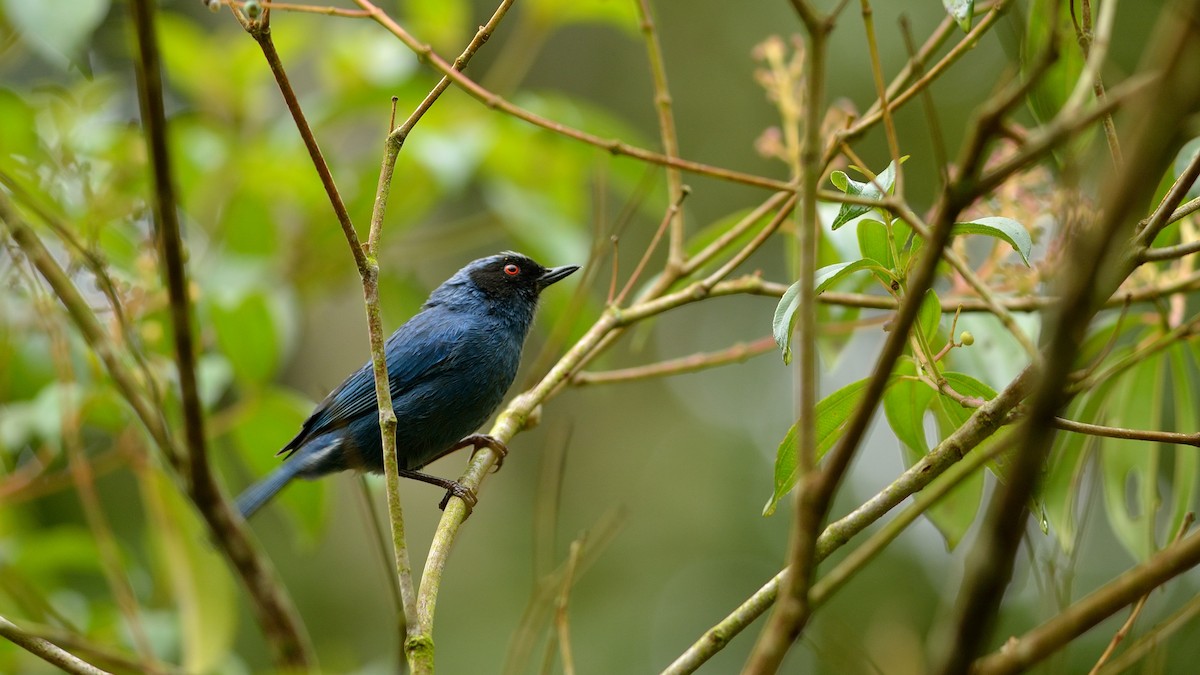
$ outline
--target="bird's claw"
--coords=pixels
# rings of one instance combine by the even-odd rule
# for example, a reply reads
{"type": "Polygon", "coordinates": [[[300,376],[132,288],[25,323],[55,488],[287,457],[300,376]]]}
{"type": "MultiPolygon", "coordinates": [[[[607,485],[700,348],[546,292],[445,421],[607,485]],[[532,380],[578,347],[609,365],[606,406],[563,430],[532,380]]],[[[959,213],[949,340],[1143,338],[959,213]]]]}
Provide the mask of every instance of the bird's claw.
{"type": "Polygon", "coordinates": [[[450,481],[450,484],[445,495],[439,504],[439,509],[444,511],[452,497],[457,497],[462,500],[466,509],[466,517],[469,517],[478,500],[474,490],[456,481],[450,481]]]}
{"type": "Polygon", "coordinates": [[[483,447],[487,447],[493,450],[497,456],[496,462],[493,468],[493,472],[497,471],[501,468],[508,453],[508,449],[506,444],[492,436],[485,434],[473,434],[461,440],[453,449],[461,449],[469,446],[473,447],[472,458],[483,447]]]}

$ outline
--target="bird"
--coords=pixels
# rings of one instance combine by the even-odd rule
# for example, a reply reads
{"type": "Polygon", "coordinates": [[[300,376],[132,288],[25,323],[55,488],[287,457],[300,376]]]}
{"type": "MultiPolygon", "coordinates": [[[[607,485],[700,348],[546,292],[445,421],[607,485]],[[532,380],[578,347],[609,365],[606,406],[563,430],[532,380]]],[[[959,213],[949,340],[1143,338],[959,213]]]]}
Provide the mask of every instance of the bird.
{"type": "MultiPolygon", "coordinates": [[[[444,509],[451,495],[461,497],[469,509],[476,503],[474,493],[458,482],[423,473],[417,470],[452,451],[469,446],[494,448],[501,461],[508,450],[497,439],[474,433],[500,405],[517,372],[523,345],[533,320],[541,291],[579,270],[575,265],[546,268],[521,253],[507,251],[472,261],[435,289],[417,312],[386,339],[385,350],[392,403],[397,420],[396,451],[400,476],[434,484],[449,490],[439,506],[444,509]]],[[[279,467],[240,494],[235,505],[247,520],[295,478],[313,479],[348,470],[383,473],[383,454],[372,364],[370,360],[339,385],[312,412],[297,435],[276,454],[286,457],[279,467]]]]}

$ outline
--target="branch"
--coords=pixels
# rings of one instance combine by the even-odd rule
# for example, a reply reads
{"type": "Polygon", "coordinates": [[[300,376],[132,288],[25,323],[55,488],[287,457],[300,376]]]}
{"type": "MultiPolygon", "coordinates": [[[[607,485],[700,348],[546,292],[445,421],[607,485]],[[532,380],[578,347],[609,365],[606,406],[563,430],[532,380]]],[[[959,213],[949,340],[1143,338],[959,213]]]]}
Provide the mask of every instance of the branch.
{"type": "MultiPolygon", "coordinates": [[[[137,379],[120,357],[107,331],[102,327],[85,299],[40,240],[16,210],[5,193],[0,190],[0,220],[6,224],[14,240],[63,304],[88,346],[95,352],[118,391],[129,405],[177,476],[185,475],[184,455],[157,412],[157,406],[151,404],[137,384],[137,379]]],[[[303,627],[285,590],[279,583],[268,561],[259,554],[240,519],[235,519],[225,500],[217,500],[207,509],[200,510],[215,543],[230,561],[247,591],[265,635],[281,663],[306,666],[310,659],[303,627]]]]}
{"type": "Polygon", "coordinates": [[[814,567],[810,565],[817,531],[825,517],[826,505],[808,489],[811,483],[821,481],[815,469],[817,448],[815,418],[818,379],[816,347],[817,331],[815,281],[818,252],[818,236],[821,226],[817,210],[817,194],[824,167],[820,154],[820,118],[816,112],[822,107],[825,93],[825,70],[827,41],[834,19],[821,20],[805,0],[793,0],[793,4],[806,29],[804,112],[804,135],[800,147],[799,180],[803,198],[797,224],[797,242],[800,310],[796,327],[798,367],[794,376],[797,386],[795,417],[798,421],[795,447],[799,495],[796,501],[788,555],[789,567],[785,594],[758,639],[743,668],[746,675],[774,673],[806,623],[809,611],[808,592],[814,567]]]}
{"type": "MultiPolygon", "coordinates": [[[[641,22],[641,29],[645,40],[655,94],[654,98],[664,155],[670,159],[677,159],[679,155],[679,146],[672,109],[672,98],[670,94],[662,49],[651,12],[648,0],[634,0],[641,22]]],[[[675,209],[671,214],[671,225],[667,266],[675,270],[684,264],[684,223],[682,211],[675,209]]],[[[680,169],[668,166],[666,170],[668,199],[671,204],[678,204],[686,196],[680,169]]]]}
{"type": "Polygon", "coordinates": [[[1180,574],[1200,564],[1200,533],[1196,533],[1164,549],[1145,562],[1129,570],[1025,635],[1008,641],[999,651],[977,660],[970,671],[975,675],[1000,675],[1023,672],[1129,604],[1180,574]]]}
{"type": "MultiPolygon", "coordinates": [[[[1017,451],[1006,482],[992,500],[981,532],[969,556],[968,568],[952,623],[942,626],[940,657],[933,672],[947,675],[965,672],[989,634],[1012,571],[1013,559],[1025,528],[1027,504],[1053,437],[1053,420],[1066,400],[1063,388],[1089,322],[1102,303],[1136,267],[1136,252],[1121,251],[1121,229],[1138,207],[1150,197],[1154,188],[1142,177],[1156,174],[1168,163],[1180,137],[1180,123],[1200,105],[1200,94],[1183,83],[1194,81],[1200,58],[1191,39],[1200,2],[1190,0],[1186,18],[1165,13],[1157,26],[1160,38],[1151,49],[1152,72],[1162,72],[1145,96],[1135,100],[1137,107],[1129,114],[1135,128],[1124,147],[1132,148],[1127,164],[1102,193],[1106,196],[1098,221],[1075,241],[1064,278],[1063,303],[1051,322],[1050,340],[1045,348],[1040,381],[1032,397],[1027,419],[1018,432],[1017,451]]],[[[1148,224],[1141,237],[1152,229],[1148,224]]]]}
{"type": "Polygon", "coordinates": [[[487,106],[547,130],[605,150],[615,155],[623,155],[643,161],[728,181],[779,191],[792,191],[786,182],[667,156],[630,145],[614,139],[605,139],[558,123],[519,107],[486,89],[455,69],[433,51],[430,46],[419,42],[384,11],[368,0],[355,0],[358,5],[369,12],[373,19],[399,39],[422,60],[429,63],[469,95],[487,106]]]}
{"type": "Polygon", "coordinates": [[[28,634],[4,617],[0,616],[0,635],[34,655],[51,664],[60,668],[66,672],[78,675],[111,675],[107,672],[71,654],[45,639],[28,634]]]}
{"type": "Polygon", "coordinates": [[[773,351],[777,345],[771,335],[748,343],[738,343],[722,350],[705,353],[699,353],[680,358],[667,360],[652,364],[608,371],[574,373],[571,378],[571,384],[578,386],[624,382],[695,372],[733,363],[741,363],[754,356],[773,351]]]}
{"type": "Polygon", "coordinates": [[[162,258],[164,281],[168,291],[172,329],[182,405],[184,431],[189,460],[189,488],[197,507],[203,511],[222,499],[209,465],[205,443],[203,415],[197,389],[195,349],[192,330],[192,312],[183,257],[183,247],[167,142],[161,66],[155,30],[155,4],[149,0],[133,0],[131,7],[140,57],[135,63],[142,120],[148,148],[155,191],[152,200],[156,237],[162,258]]]}
{"type": "MultiPolygon", "coordinates": [[[[815,558],[818,563],[828,558],[832,553],[914,494],[922,490],[998,429],[1007,415],[1014,409],[1029,390],[1031,370],[1027,368],[993,399],[976,410],[964,425],[947,437],[929,453],[876,495],[842,518],[826,526],[817,541],[815,558]]],[[[708,631],[663,671],[663,675],[684,675],[695,671],[770,607],[775,602],[788,570],[783,569],[724,619],[708,631]]]]}
{"type": "Polygon", "coordinates": [[[1057,428],[1076,433],[1102,437],[1193,446],[1200,447],[1200,433],[1183,433],[1152,430],[1141,430],[1104,426],[1074,421],[1059,417],[1055,417],[1053,424],[1057,428]]]}

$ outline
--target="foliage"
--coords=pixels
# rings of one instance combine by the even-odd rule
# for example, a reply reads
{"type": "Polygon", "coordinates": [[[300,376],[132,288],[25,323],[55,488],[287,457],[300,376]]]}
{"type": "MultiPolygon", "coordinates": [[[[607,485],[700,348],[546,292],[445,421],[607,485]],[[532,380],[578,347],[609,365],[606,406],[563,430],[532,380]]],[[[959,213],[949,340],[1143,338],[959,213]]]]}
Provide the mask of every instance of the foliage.
{"type": "MultiPolygon", "coordinates": [[[[1195,42],[1117,21],[1115,5],[952,1],[913,10],[930,39],[920,49],[876,32],[894,12],[824,15],[804,1],[735,11],[715,19],[749,35],[735,62],[688,39],[688,11],[641,1],[529,2],[509,13],[461,0],[304,11],[249,1],[164,5],[154,21],[165,80],[170,172],[179,203],[202,436],[224,494],[268,472],[317,399],[366,357],[360,297],[392,327],[416,310],[428,289],[467,259],[511,247],[551,264],[587,262],[579,293],[549,297],[513,398],[489,432],[515,451],[468,527],[457,501],[439,515],[430,494],[404,484],[408,535],[378,539],[374,478],[360,496],[335,479],[293,486],[253,525],[259,544],[198,488],[185,363],[176,353],[178,299],[168,294],[160,188],[134,77],[147,73],[128,4],[90,0],[64,14],[47,3],[0,2],[0,243],[0,619],[6,619],[0,671],[46,669],[35,637],[107,669],[125,672],[229,672],[308,666],[360,672],[407,663],[416,673],[433,671],[433,604],[444,589],[437,655],[440,670],[494,670],[507,643],[506,673],[532,672],[536,644],[563,668],[620,672],[729,667],[770,673],[804,630],[803,658],[819,671],[863,672],[871,661],[924,652],[938,606],[957,595],[979,601],[974,614],[941,618],[918,669],[1007,668],[1022,650],[999,649],[1009,635],[974,634],[999,620],[1039,661],[1071,640],[1083,644],[1055,664],[1069,671],[1093,665],[1109,636],[1087,636],[1081,621],[1043,641],[1030,638],[1093,590],[1095,624],[1200,561],[1189,527],[1200,468],[1195,250],[1198,141],[1181,135],[1200,106],[1195,42]],[[987,596],[1010,580],[969,549],[989,551],[1050,588],[1045,601],[987,596]],[[1005,57],[993,28],[1007,13],[1024,31],[1015,81],[990,90],[1005,57]],[[378,277],[358,275],[331,191],[335,190],[378,277]],[[631,620],[664,647],[611,650],[631,620]],[[280,92],[292,87],[319,147],[307,147],[280,92]],[[770,618],[759,641],[732,638],[774,603],[793,602],[770,618]],[[782,357],[688,378],[670,376],[742,361],[779,347],[782,357]],[[854,53],[833,54],[823,36],[856,35],[868,30],[854,53]],[[962,562],[967,573],[961,589],[923,582],[962,562]],[[1147,79],[1149,36],[1174,53],[1147,79]],[[1083,547],[1123,548],[1120,565],[1087,560],[1083,547]],[[626,536],[598,513],[630,501],[626,536]],[[431,540],[417,589],[402,569],[431,540]],[[533,492],[533,547],[526,546],[528,507],[505,489],[533,492]],[[600,383],[624,387],[628,399],[575,390],[600,383]],[[937,531],[937,546],[920,545],[920,515],[937,531]],[[313,169],[319,151],[335,180],[333,189],[313,169]],[[79,304],[53,278],[57,268],[79,293],[79,304]],[[693,647],[693,632],[733,611],[693,647]],[[629,619],[616,619],[599,598],[614,598],[629,619]],[[273,46],[291,82],[268,68],[273,46]],[[544,463],[539,484],[529,481],[531,456],[544,463]],[[700,599],[696,589],[721,587],[732,595],[700,599]],[[763,575],[789,565],[802,581],[763,575]],[[839,623],[871,625],[847,638],[839,623]],[[914,545],[885,547],[904,531],[914,545]]],[[[1160,617],[1189,605],[1191,579],[1157,615],[1146,644],[1166,643],[1178,626],[1160,617]]],[[[487,450],[470,458],[460,480],[477,489],[497,459],[487,450]]],[[[1172,31],[1183,21],[1157,4],[1172,31]]],[[[461,471],[461,455],[434,472],[461,471]]],[[[400,526],[399,503],[383,519],[400,526]]]]}

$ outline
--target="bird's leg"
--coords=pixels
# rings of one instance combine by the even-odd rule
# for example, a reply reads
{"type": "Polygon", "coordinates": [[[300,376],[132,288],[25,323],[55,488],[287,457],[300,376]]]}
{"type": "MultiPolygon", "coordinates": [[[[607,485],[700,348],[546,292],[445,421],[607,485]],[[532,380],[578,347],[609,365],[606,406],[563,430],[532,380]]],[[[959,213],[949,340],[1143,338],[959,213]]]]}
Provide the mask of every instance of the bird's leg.
{"type": "Polygon", "coordinates": [[[496,453],[497,457],[493,472],[498,471],[501,467],[508,452],[507,446],[502,442],[494,437],[486,434],[473,434],[466,437],[454,445],[447,453],[470,446],[474,448],[472,455],[472,459],[481,447],[487,447],[491,449],[496,453]]]}
{"type": "Polygon", "coordinates": [[[439,509],[444,510],[452,496],[462,499],[467,509],[468,517],[477,501],[477,497],[474,491],[461,483],[416,471],[402,469],[397,472],[401,477],[408,478],[432,484],[443,488],[448,491],[439,504],[439,509]]]}

